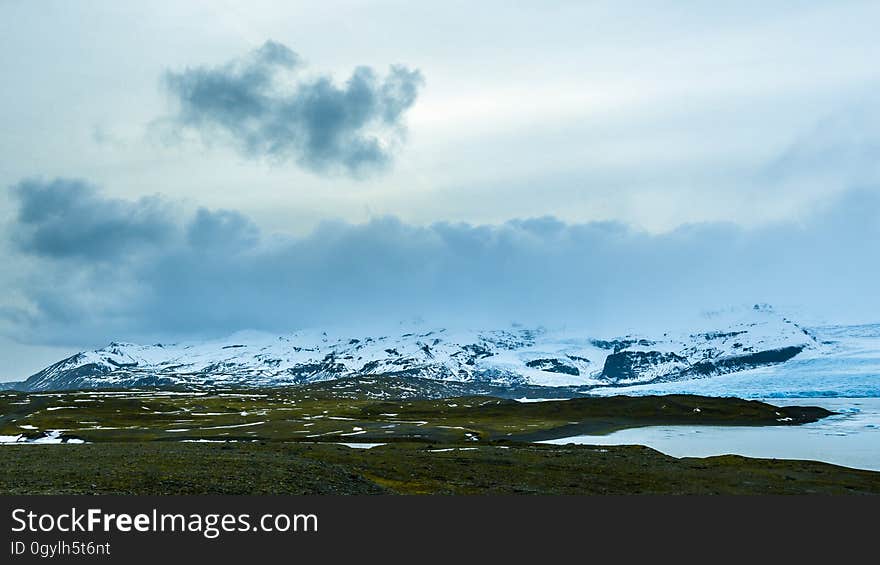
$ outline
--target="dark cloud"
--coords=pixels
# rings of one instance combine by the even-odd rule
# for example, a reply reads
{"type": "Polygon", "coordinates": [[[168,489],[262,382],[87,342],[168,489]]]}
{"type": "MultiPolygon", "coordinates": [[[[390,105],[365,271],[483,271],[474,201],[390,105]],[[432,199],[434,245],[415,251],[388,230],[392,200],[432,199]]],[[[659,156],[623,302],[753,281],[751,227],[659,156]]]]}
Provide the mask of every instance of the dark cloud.
{"type": "Polygon", "coordinates": [[[609,222],[568,224],[553,218],[518,220],[494,226],[445,223],[417,227],[388,216],[360,225],[326,221],[304,238],[265,237],[248,218],[236,212],[200,210],[171,224],[158,211],[168,206],[157,200],[123,201],[106,198],[80,182],[60,180],[46,183],[30,181],[15,186],[19,212],[12,227],[31,268],[23,273],[17,291],[28,304],[0,315],[8,332],[37,343],[101,342],[116,339],[168,339],[226,334],[245,328],[282,332],[304,327],[393,324],[417,316],[436,324],[503,325],[514,321],[533,324],[571,324],[604,332],[665,329],[679,316],[702,309],[761,302],[802,306],[808,312],[827,313],[833,319],[878,317],[880,306],[876,285],[880,275],[875,246],[880,239],[880,198],[876,190],[850,192],[803,221],[749,230],[726,224],[687,225],[666,234],[651,234],[609,222]]]}
{"type": "Polygon", "coordinates": [[[193,247],[205,250],[216,249],[225,252],[231,249],[246,249],[255,246],[259,239],[259,230],[253,222],[239,213],[227,210],[213,211],[201,208],[197,212],[187,227],[187,241],[193,247]]]}
{"type": "Polygon", "coordinates": [[[244,156],[256,158],[266,157],[280,161],[292,159],[309,170],[320,172],[342,171],[356,176],[387,165],[405,133],[404,114],[415,102],[423,80],[419,71],[392,65],[384,78],[368,67],[357,67],[344,85],[339,86],[328,76],[310,78],[297,76],[300,65],[299,57],[284,45],[270,41],[243,59],[217,67],[196,67],[177,72],[166,72],[164,83],[177,102],[178,110],[172,121],[177,127],[196,130],[209,139],[217,135],[232,142],[244,156]]]}
{"type": "Polygon", "coordinates": [[[140,248],[163,243],[176,226],[169,216],[171,210],[156,197],[143,198],[137,201],[110,199],[99,195],[94,187],[83,181],[72,179],[57,179],[50,181],[32,179],[23,181],[12,187],[11,193],[18,206],[15,227],[11,238],[15,246],[26,253],[55,258],[80,258],[99,261],[116,259],[121,254],[133,252],[140,248]]]}

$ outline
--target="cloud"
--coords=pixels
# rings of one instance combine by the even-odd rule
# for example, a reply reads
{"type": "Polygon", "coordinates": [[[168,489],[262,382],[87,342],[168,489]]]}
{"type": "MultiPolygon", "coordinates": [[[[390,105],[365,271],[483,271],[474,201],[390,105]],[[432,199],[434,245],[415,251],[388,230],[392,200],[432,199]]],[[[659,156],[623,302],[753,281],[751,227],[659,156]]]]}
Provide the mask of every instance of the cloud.
{"type": "Polygon", "coordinates": [[[320,173],[340,171],[357,177],[387,166],[405,135],[404,114],[415,102],[423,82],[421,72],[394,64],[383,78],[370,67],[357,67],[343,86],[338,86],[330,76],[306,77],[299,75],[302,66],[299,56],[282,44],[269,41],[244,58],[216,67],[197,67],[165,73],[164,84],[177,104],[177,111],[170,122],[177,129],[198,131],[207,141],[219,137],[233,144],[241,154],[249,158],[268,158],[280,162],[293,160],[306,169],[320,173]]]}
{"type": "Polygon", "coordinates": [[[873,99],[864,100],[860,98],[852,101],[849,105],[825,116],[795,138],[785,150],[762,169],[761,181],[775,183],[795,182],[802,185],[808,182],[820,183],[825,191],[836,188],[859,186],[876,186],[880,181],[880,114],[873,99]]]}
{"type": "Polygon", "coordinates": [[[16,247],[25,253],[57,259],[76,258],[110,262],[125,253],[130,253],[142,247],[162,244],[176,225],[169,218],[171,209],[157,197],[148,197],[135,201],[111,199],[99,195],[94,187],[82,180],[70,179],[56,179],[52,181],[30,179],[19,182],[10,189],[18,208],[11,240],[16,247]]]}
{"type": "Polygon", "coordinates": [[[259,230],[254,223],[239,213],[226,210],[212,211],[201,207],[187,227],[186,231],[187,241],[192,247],[204,250],[217,250],[224,252],[231,249],[236,250],[248,248],[257,244],[260,236],[259,230]]]}
{"type": "Polygon", "coordinates": [[[552,325],[568,324],[604,333],[669,329],[678,317],[702,309],[760,302],[799,306],[837,321],[879,317],[880,309],[875,283],[880,277],[874,246],[880,239],[880,197],[876,190],[851,192],[826,204],[802,222],[747,229],[720,223],[688,225],[658,236],[612,222],[569,224],[551,217],[517,220],[495,225],[444,223],[416,227],[389,216],[361,224],[325,221],[311,234],[298,238],[263,234],[248,218],[234,211],[201,209],[171,220],[157,212],[170,206],[158,198],[126,201],[107,198],[80,181],[61,180],[16,184],[18,213],[10,227],[18,236],[18,259],[28,260],[15,292],[23,297],[23,303],[5,309],[0,319],[7,334],[40,344],[102,343],[114,339],[172,339],[226,334],[246,328],[284,333],[302,327],[385,326],[418,316],[434,325],[504,326],[512,322],[552,325]]]}

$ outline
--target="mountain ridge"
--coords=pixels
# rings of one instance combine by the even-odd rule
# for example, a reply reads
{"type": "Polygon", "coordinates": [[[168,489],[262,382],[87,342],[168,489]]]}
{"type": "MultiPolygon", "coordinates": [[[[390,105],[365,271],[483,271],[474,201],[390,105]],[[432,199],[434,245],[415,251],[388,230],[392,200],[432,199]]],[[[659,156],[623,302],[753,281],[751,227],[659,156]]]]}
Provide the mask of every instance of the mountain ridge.
{"type": "Polygon", "coordinates": [[[331,335],[327,331],[300,331],[278,337],[246,331],[224,339],[174,344],[142,345],[115,341],[98,350],[81,352],[38,371],[17,387],[29,391],[75,389],[186,386],[281,386],[318,382],[358,376],[389,376],[499,386],[595,388],[708,377],[786,361],[806,350],[822,348],[822,344],[808,331],[766,306],[756,305],[750,309],[711,317],[700,330],[656,337],[631,335],[605,340],[575,332],[519,327],[499,330],[457,331],[443,328],[407,332],[400,335],[331,335]]]}

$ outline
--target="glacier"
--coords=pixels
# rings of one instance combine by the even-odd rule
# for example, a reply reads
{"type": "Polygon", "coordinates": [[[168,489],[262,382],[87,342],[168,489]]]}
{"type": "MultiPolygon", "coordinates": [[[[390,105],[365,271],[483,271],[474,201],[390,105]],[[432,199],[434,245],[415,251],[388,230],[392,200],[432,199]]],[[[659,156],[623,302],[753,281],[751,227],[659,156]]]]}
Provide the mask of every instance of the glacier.
{"type": "Polygon", "coordinates": [[[733,396],[752,399],[817,398],[853,398],[880,397],[880,323],[848,326],[839,325],[812,327],[807,330],[818,338],[822,347],[809,350],[784,363],[764,366],[717,376],[711,379],[689,379],[672,382],[644,384],[612,389],[595,389],[594,394],[628,394],[633,395],[664,394],[694,394],[710,396],[733,396]]]}

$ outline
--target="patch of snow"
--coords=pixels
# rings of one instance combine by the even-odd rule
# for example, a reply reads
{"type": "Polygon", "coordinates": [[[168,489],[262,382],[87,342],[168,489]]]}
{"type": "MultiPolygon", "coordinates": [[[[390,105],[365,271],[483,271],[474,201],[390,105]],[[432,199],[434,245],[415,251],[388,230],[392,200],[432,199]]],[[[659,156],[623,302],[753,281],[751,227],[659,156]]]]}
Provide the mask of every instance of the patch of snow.
{"type": "Polygon", "coordinates": [[[345,446],[350,448],[363,449],[369,449],[375,447],[386,445],[386,443],[353,443],[339,442],[336,444],[345,446]]]}

